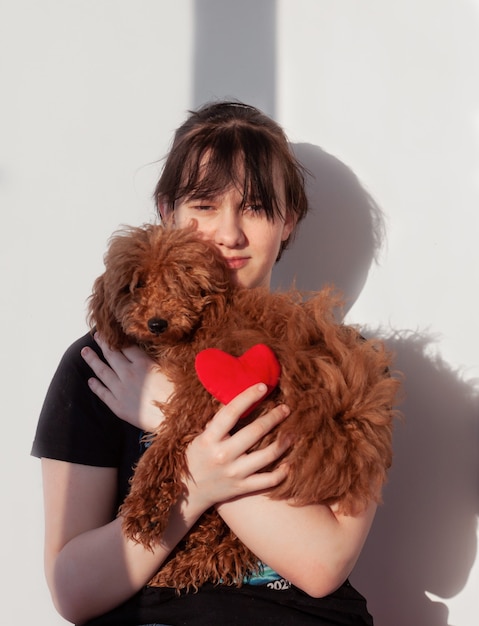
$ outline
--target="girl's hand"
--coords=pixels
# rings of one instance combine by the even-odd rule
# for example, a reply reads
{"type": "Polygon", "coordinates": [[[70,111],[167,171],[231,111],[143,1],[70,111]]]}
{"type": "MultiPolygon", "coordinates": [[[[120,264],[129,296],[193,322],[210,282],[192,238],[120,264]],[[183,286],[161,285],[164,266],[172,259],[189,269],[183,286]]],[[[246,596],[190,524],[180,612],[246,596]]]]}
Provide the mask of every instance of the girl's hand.
{"type": "Polygon", "coordinates": [[[111,350],[97,333],[94,337],[101,350],[108,364],[102,361],[92,349],[85,347],[82,351],[82,357],[91,368],[97,378],[92,378],[88,381],[91,389],[107,406],[115,415],[136,427],[148,432],[153,432],[161,422],[163,416],[155,402],[165,402],[173,391],[173,385],[159,369],[157,365],[138,346],[129,346],[120,351],[111,350]]]}
{"type": "Polygon", "coordinates": [[[230,432],[246,409],[263,397],[266,391],[266,385],[260,384],[249,388],[237,396],[229,403],[221,408],[207,425],[204,431],[191,442],[187,451],[187,456],[190,478],[188,482],[189,497],[195,498],[195,504],[204,510],[215,504],[244,495],[269,489],[279,484],[286,476],[288,467],[281,465],[270,473],[260,471],[279,458],[292,443],[286,440],[274,442],[262,450],[247,452],[267,433],[289,415],[289,409],[284,405],[279,405],[230,436],[230,432]]]}

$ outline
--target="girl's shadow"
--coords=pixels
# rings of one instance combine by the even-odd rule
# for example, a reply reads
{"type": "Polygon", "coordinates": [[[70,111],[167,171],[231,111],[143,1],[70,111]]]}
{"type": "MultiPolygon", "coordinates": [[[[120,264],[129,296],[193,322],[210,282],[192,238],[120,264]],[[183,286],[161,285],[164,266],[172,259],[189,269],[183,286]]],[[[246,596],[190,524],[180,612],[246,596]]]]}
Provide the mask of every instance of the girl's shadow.
{"type": "Polygon", "coordinates": [[[408,332],[385,338],[388,346],[396,353],[396,367],[405,374],[404,390],[405,400],[401,407],[405,420],[396,425],[394,440],[394,462],[384,494],[384,505],[379,508],[373,527],[352,579],[368,599],[370,608],[376,619],[377,626],[401,626],[414,623],[423,626],[445,626],[449,624],[447,607],[442,602],[431,602],[425,591],[447,599],[459,593],[465,584],[477,553],[477,516],[479,512],[478,455],[479,396],[477,388],[465,380],[438,356],[431,356],[432,341],[427,335],[408,332]]]}
{"type": "MultiPolygon", "coordinates": [[[[476,556],[476,527],[479,510],[479,460],[478,451],[479,391],[433,353],[431,336],[407,331],[387,333],[380,329],[372,334],[383,336],[396,357],[396,368],[404,373],[404,401],[400,406],[405,418],[396,425],[394,440],[394,462],[384,494],[384,503],[379,509],[370,535],[351,580],[367,598],[377,626],[403,626],[408,623],[426,626],[448,626],[448,611],[444,603],[430,601],[426,592],[445,598],[453,597],[463,589],[476,556]]],[[[316,290],[331,282],[344,292],[349,307],[356,300],[365,282],[383,235],[381,211],[350,169],[334,157],[309,144],[294,145],[299,160],[311,173],[307,188],[312,211],[301,226],[292,248],[277,265],[272,286],[287,287],[296,276],[296,287],[306,290],[316,290]]]]}
{"type": "Polygon", "coordinates": [[[294,151],[299,161],[306,169],[306,187],[310,208],[307,217],[300,224],[293,242],[276,266],[272,281],[272,288],[286,287],[295,282],[297,288],[305,291],[316,290],[328,284],[333,284],[343,292],[348,306],[355,302],[363,287],[371,265],[381,244],[383,233],[382,212],[374,200],[359,182],[355,174],[339,160],[316,146],[309,144],[293,144],[294,151]]]}

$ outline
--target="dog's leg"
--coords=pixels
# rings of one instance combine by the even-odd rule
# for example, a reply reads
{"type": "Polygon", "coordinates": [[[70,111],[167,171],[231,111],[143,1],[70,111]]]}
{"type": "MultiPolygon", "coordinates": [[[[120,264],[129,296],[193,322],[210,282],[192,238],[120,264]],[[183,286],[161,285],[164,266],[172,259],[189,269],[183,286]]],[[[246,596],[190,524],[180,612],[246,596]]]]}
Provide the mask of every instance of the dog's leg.
{"type": "Polygon", "coordinates": [[[164,586],[173,587],[179,590],[197,590],[203,583],[223,584],[240,586],[246,577],[259,570],[259,560],[236,536],[224,522],[215,510],[210,510],[201,517],[171,557],[162,567],[149,584],[151,586],[164,586]]]}
{"type": "Polygon", "coordinates": [[[168,522],[170,511],[182,494],[184,489],[181,479],[182,461],[184,455],[173,449],[167,447],[164,437],[157,436],[139,461],[133,476],[129,493],[120,509],[120,513],[123,519],[123,527],[127,536],[137,541],[146,547],[150,547],[164,532],[168,522]]]}

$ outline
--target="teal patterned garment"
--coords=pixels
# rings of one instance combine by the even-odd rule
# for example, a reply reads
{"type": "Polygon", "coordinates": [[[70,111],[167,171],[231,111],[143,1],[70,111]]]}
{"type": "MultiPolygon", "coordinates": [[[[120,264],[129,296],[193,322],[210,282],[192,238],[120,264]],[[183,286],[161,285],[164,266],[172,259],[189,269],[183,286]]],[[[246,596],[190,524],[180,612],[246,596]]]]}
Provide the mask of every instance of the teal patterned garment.
{"type": "Polygon", "coordinates": [[[272,568],[265,564],[261,564],[261,567],[258,573],[246,578],[243,583],[256,586],[259,585],[266,585],[272,588],[285,589],[290,587],[290,583],[284,579],[276,572],[272,568]]]}

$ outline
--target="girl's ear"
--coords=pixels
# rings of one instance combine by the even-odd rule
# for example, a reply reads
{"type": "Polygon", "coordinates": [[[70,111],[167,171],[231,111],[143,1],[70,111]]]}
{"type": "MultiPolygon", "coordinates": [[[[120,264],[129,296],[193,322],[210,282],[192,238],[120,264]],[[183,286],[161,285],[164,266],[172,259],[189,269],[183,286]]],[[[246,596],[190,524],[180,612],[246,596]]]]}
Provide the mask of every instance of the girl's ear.
{"type": "Polygon", "coordinates": [[[284,220],[282,236],[281,241],[285,242],[289,239],[294,232],[296,224],[296,216],[291,212],[287,212],[284,220]]]}
{"type": "Polygon", "coordinates": [[[164,225],[174,225],[174,210],[170,208],[169,204],[164,197],[158,197],[157,202],[157,207],[161,220],[164,225]]]}

